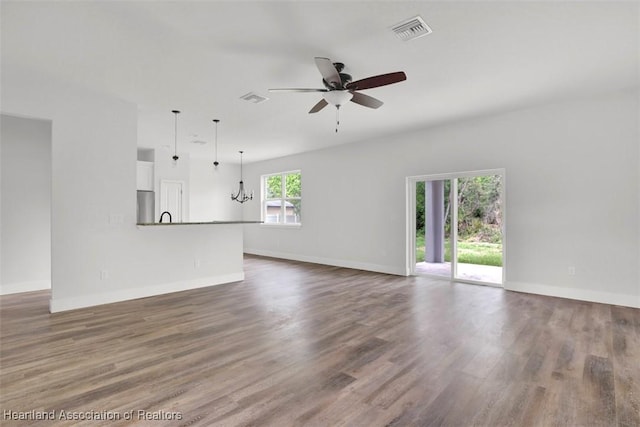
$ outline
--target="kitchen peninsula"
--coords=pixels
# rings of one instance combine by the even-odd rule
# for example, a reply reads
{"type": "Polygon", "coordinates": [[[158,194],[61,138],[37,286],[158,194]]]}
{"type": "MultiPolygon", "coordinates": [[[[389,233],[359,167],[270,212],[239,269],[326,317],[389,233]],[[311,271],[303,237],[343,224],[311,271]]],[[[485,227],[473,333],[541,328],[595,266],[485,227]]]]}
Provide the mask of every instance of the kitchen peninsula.
{"type": "Polygon", "coordinates": [[[220,221],[198,222],[164,222],[142,223],[137,223],[137,226],[145,226],[143,227],[152,226],[165,226],[188,225],[214,225],[237,224],[259,224],[264,222],[262,221],[248,221],[238,220],[234,221],[233,220],[229,221],[220,221]]]}
{"type": "Polygon", "coordinates": [[[118,241],[119,251],[107,257],[94,256],[97,262],[93,269],[98,279],[96,286],[80,288],[85,292],[67,292],[55,282],[49,311],[57,312],[204,287],[241,282],[244,278],[243,261],[243,230],[246,225],[261,223],[259,221],[226,220],[228,221],[141,223],[135,224],[135,235],[120,238],[117,231],[111,233],[118,241]]]}

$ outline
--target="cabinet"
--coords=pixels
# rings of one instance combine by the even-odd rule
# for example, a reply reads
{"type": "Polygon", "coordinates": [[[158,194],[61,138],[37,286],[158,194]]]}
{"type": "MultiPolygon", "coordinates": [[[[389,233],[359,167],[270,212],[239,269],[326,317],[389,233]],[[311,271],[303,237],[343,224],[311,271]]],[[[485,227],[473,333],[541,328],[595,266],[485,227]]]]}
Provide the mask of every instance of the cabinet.
{"type": "Polygon", "coordinates": [[[137,190],[154,191],[154,163],[146,161],[137,161],[137,190]]]}

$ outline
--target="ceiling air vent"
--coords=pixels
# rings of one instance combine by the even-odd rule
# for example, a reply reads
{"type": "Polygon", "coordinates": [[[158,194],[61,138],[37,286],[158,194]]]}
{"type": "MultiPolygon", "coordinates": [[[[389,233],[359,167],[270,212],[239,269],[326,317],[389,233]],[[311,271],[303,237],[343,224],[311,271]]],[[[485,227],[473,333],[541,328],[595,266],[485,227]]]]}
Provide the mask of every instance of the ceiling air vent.
{"type": "Polygon", "coordinates": [[[422,18],[420,16],[416,16],[400,23],[392,27],[392,31],[396,34],[397,37],[404,41],[408,41],[430,34],[432,31],[422,18]]]}
{"type": "Polygon", "coordinates": [[[240,97],[240,99],[256,104],[258,104],[267,101],[269,98],[262,96],[252,92],[250,92],[240,97]]]}

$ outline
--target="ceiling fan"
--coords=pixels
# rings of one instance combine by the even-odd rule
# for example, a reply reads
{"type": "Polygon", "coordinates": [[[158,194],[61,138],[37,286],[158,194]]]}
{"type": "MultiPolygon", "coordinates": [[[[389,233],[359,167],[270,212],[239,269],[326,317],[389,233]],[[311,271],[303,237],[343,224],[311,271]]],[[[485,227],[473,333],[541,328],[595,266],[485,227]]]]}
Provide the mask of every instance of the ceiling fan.
{"type": "Polygon", "coordinates": [[[359,91],[378,87],[400,82],[406,80],[406,76],[404,72],[396,72],[374,76],[355,81],[352,81],[351,75],[342,72],[344,69],[344,64],[339,62],[333,63],[330,59],[322,57],[315,57],[315,63],[323,79],[324,89],[302,88],[268,89],[271,92],[321,92],[323,97],[318,103],[313,106],[309,113],[315,113],[321,110],[329,104],[336,106],[336,133],[339,122],[338,114],[340,106],[349,101],[370,108],[376,109],[383,105],[383,102],[373,97],[359,92],[359,91]]]}

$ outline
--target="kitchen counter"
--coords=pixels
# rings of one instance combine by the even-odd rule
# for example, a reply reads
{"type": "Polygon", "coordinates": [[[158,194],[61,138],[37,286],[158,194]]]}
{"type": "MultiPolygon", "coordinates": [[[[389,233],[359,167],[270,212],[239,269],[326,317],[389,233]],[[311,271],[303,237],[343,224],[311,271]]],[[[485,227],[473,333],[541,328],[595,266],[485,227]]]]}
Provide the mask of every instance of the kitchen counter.
{"type": "Polygon", "coordinates": [[[213,225],[236,224],[259,224],[264,222],[262,221],[244,221],[238,220],[236,221],[220,221],[198,222],[189,222],[171,223],[167,222],[159,223],[137,223],[137,226],[174,226],[197,225],[213,225]]]}

